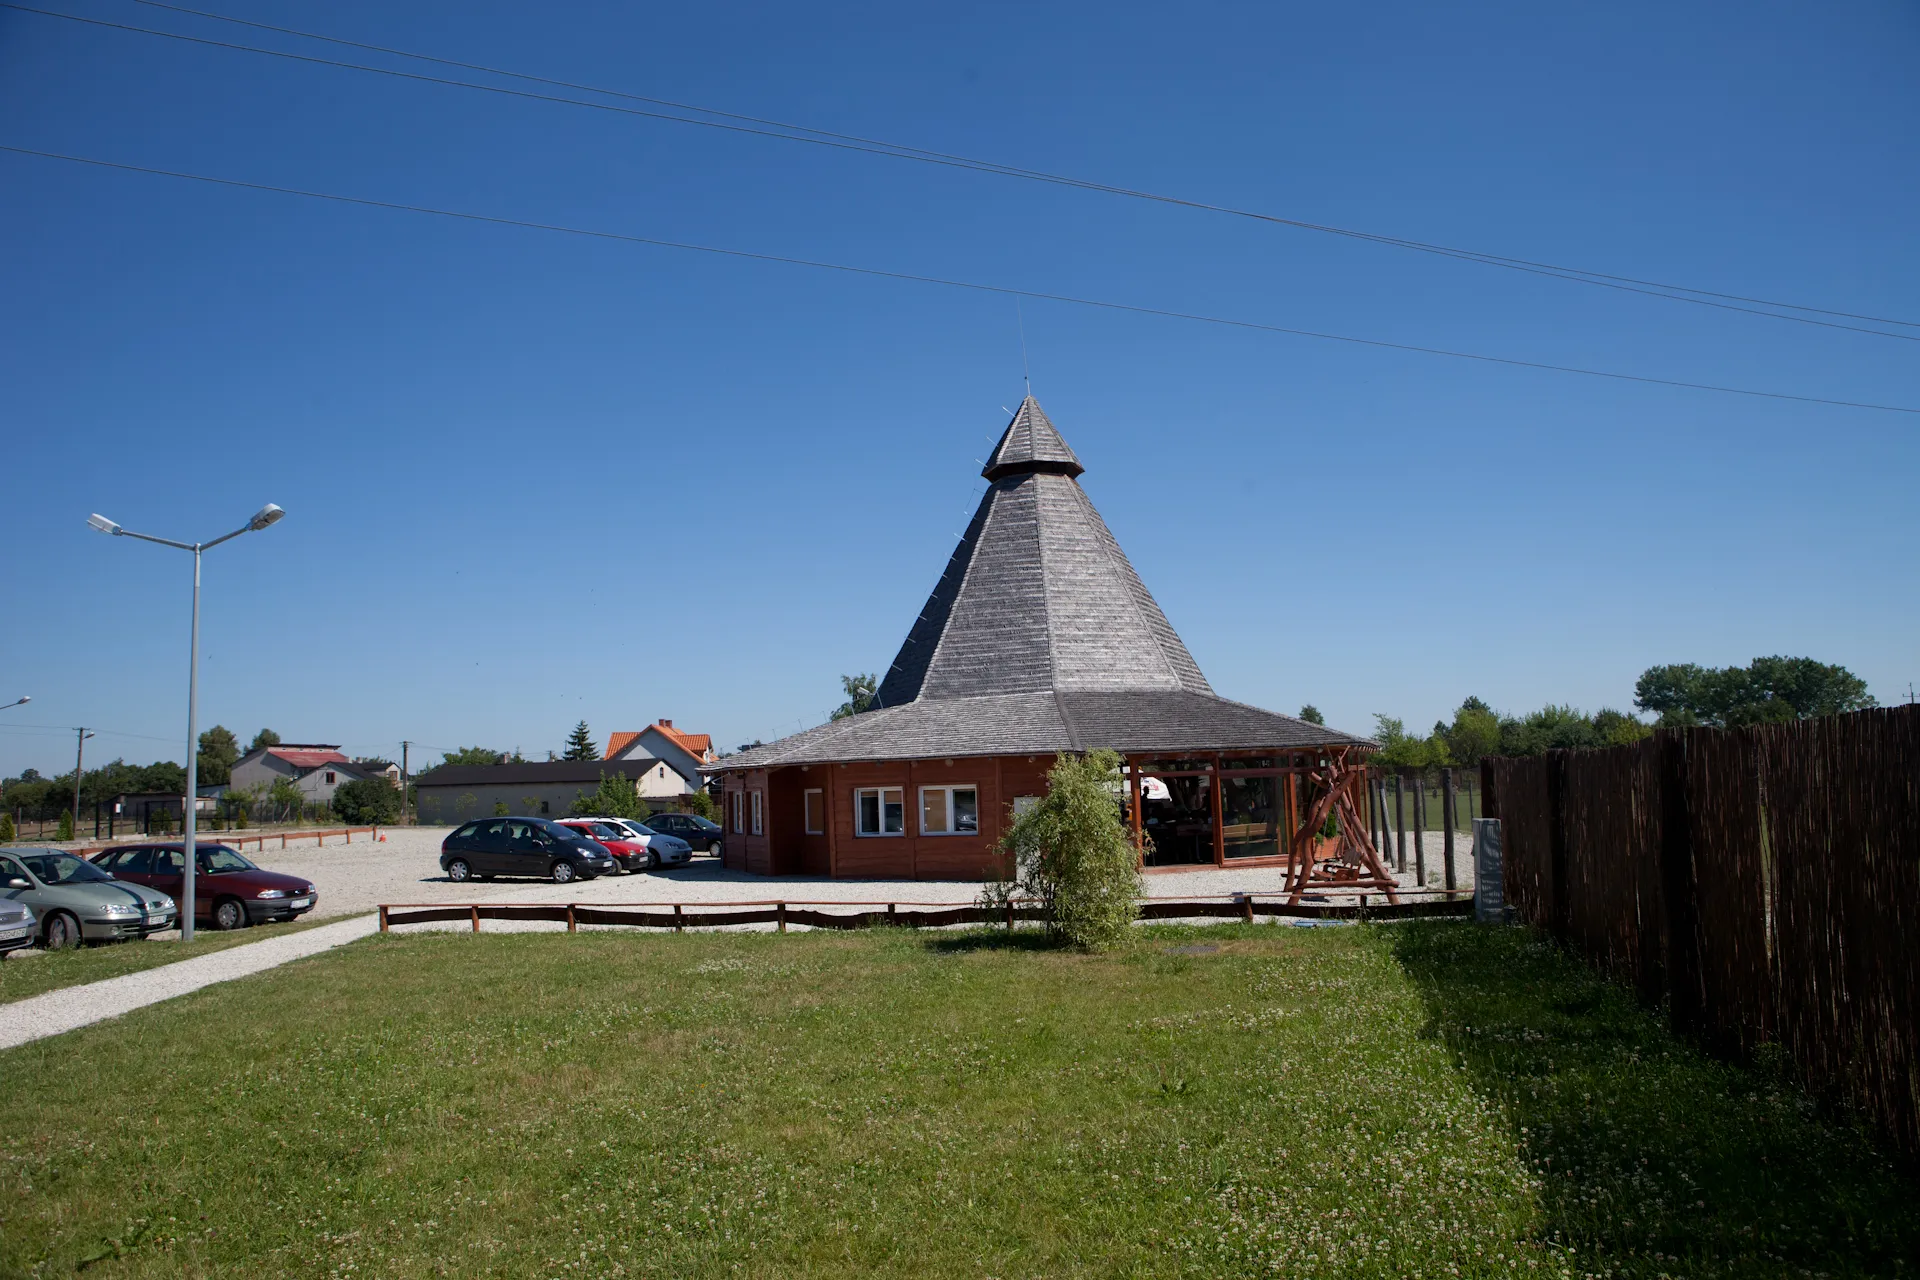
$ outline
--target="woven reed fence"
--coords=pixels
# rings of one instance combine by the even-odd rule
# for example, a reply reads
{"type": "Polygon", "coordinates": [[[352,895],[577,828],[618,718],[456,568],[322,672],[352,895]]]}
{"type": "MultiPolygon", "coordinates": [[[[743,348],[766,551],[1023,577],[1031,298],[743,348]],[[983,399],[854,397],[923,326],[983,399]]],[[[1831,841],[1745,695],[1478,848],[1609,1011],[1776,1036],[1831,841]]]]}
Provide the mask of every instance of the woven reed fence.
{"type": "Polygon", "coordinates": [[[1507,898],[1521,918],[1559,938],[1654,1003],[1665,1003],[1674,1028],[1724,1057],[1745,1057],[1766,1042],[1778,1045],[1811,1089],[1843,1098],[1908,1153],[1920,1154],[1920,707],[1908,706],[1741,730],[1664,730],[1635,746],[1483,762],[1482,777],[1489,815],[1503,820],[1507,898]]]}

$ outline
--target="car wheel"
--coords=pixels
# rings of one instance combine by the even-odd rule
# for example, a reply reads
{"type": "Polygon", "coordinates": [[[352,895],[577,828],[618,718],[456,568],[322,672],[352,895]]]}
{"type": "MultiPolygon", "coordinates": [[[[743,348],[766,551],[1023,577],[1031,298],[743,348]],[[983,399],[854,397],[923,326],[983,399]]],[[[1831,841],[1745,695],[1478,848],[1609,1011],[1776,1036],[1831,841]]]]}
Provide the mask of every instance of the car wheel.
{"type": "Polygon", "coordinates": [[[551,879],[558,884],[565,884],[575,881],[577,872],[571,863],[561,860],[556,860],[551,866],[551,879]]]}
{"type": "Polygon", "coordinates": [[[449,880],[456,883],[463,883],[470,879],[473,873],[470,865],[466,860],[457,858],[450,861],[447,867],[447,872],[449,880]]]}
{"type": "Polygon", "coordinates": [[[56,911],[49,916],[43,930],[44,947],[48,950],[65,950],[79,946],[84,939],[77,919],[65,911],[56,911]]]}
{"type": "Polygon", "coordinates": [[[221,931],[234,931],[246,927],[248,921],[246,909],[243,903],[238,899],[227,897],[217,901],[213,910],[212,922],[215,928],[221,931]]]}

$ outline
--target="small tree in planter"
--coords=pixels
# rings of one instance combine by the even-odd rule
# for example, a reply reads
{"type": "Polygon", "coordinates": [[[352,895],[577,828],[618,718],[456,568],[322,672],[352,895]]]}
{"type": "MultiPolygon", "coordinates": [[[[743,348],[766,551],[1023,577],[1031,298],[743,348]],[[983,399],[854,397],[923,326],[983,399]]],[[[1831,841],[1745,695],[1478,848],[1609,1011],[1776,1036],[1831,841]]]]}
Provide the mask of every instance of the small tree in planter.
{"type": "Polygon", "coordinates": [[[1000,844],[1016,865],[1015,890],[1042,902],[1051,934],[1065,942],[1093,951],[1120,942],[1137,913],[1137,899],[1144,889],[1138,868],[1139,852],[1125,829],[1116,797],[1120,784],[1120,758],[1112,751],[1096,751],[1080,757],[1062,754],[1049,774],[1048,794],[1015,822],[1000,844]]]}

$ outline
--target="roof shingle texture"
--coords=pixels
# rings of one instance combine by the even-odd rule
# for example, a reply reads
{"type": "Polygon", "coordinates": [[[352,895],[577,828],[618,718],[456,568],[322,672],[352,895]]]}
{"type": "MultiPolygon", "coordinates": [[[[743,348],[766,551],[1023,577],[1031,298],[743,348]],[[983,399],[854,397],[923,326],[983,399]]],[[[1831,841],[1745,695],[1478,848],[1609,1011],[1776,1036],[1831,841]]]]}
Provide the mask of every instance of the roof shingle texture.
{"type": "Polygon", "coordinates": [[[1138,752],[1308,747],[1364,740],[1218,697],[1076,479],[1085,469],[1031,396],[1021,404],[982,473],[992,482],[877,692],[873,709],[731,757],[721,763],[722,770],[822,762],[1082,751],[1102,747],[1138,752]]]}
{"type": "Polygon", "coordinates": [[[495,765],[441,765],[413,779],[415,786],[466,786],[544,784],[557,785],[578,784],[597,788],[602,776],[625,776],[636,781],[660,762],[651,758],[614,761],[549,761],[510,763],[495,765]]]}

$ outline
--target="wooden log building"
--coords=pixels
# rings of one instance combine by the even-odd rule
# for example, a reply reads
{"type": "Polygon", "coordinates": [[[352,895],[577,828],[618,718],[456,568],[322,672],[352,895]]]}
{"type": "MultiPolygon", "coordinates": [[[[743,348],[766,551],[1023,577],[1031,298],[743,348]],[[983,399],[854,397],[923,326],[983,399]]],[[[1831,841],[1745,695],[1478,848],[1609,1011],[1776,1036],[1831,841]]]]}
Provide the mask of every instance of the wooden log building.
{"type": "Polygon", "coordinates": [[[1084,467],[1031,396],[1023,401],[982,471],[990,486],[867,711],[717,761],[707,770],[724,780],[725,865],[753,873],[979,879],[999,866],[996,844],[1015,812],[1043,793],[1056,754],[1109,747],[1127,760],[1125,804],[1148,868],[1291,864],[1301,885],[1338,877],[1358,887],[1387,878],[1367,846],[1362,756],[1373,742],[1217,696],[1078,482],[1084,467]],[[1345,836],[1329,844],[1318,836],[1334,811],[1345,836]]]}

